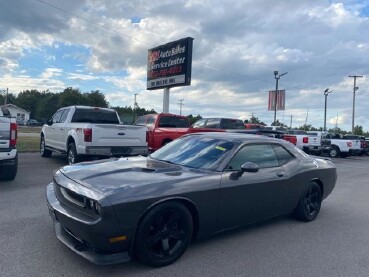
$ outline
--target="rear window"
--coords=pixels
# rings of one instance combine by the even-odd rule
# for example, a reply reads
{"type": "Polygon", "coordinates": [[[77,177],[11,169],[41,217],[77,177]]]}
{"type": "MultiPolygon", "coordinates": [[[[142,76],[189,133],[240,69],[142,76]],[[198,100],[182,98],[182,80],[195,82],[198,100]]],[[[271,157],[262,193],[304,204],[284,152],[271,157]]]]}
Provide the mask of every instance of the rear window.
{"type": "Polygon", "coordinates": [[[242,120],[230,119],[222,119],[221,124],[221,128],[224,129],[245,129],[245,128],[244,124],[242,120]]]}
{"type": "Polygon", "coordinates": [[[159,123],[159,127],[163,127],[178,128],[189,128],[189,122],[187,118],[171,116],[162,116],[160,119],[159,123]]]}
{"type": "Polygon", "coordinates": [[[72,119],[71,122],[88,123],[97,123],[114,124],[118,124],[120,123],[118,119],[117,115],[115,111],[112,111],[100,109],[76,109],[72,119]]]}

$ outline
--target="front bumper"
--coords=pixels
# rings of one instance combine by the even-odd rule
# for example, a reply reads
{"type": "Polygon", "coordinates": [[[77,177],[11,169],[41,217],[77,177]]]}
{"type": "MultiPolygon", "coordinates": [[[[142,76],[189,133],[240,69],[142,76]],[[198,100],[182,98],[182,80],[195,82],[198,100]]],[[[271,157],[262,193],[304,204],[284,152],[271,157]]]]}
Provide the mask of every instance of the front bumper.
{"type": "Polygon", "coordinates": [[[73,251],[88,260],[96,264],[104,265],[109,264],[114,264],[129,261],[130,257],[128,252],[130,243],[129,240],[112,243],[108,239],[124,235],[123,230],[112,216],[112,214],[107,214],[108,220],[101,219],[97,220],[92,220],[81,214],[79,214],[63,204],[59,202],[54,190],[54,183],[47,185],[46,193],[48,210],[53,222],[56,235],[58,239],[73,251]]]}

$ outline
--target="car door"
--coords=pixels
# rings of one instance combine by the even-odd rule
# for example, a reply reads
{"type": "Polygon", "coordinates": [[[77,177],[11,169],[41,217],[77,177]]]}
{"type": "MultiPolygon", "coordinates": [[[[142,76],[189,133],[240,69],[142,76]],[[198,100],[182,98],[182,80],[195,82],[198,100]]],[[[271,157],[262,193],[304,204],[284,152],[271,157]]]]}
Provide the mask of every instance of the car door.
{"type": "Polygon", "coordinates": [[[237,152],[226,167],[221,178],[221,183],[219,209],[219,229],[226,229],[256,221],[276,215],[289,210],[294,204],[294,199],[291,199],[290,191],[294,185],[289,175],[292,173],[293,169],[288,163],[296,158],[284,148],[278,144],[267,143],[259,144],[254,144],[246,144],[237,152]],[[258,172],[251,173],[246,171],[238,178],[234,177],[236,172],[240,170],[241,165],[246,162],[251,162],[257,164],[259,168],[258,172]]]}
{"type": "Polygon", "coordinates": [[[65,123],[69,113],[70,109],[63,109],[61,114],[59,120],[53,124],[54,128],[55,149],[56,148],[62,150],[66,150],[66,142],[67,138],[68,130],[65,125],[67,125],[65,123]]]}
{"type": "Polygon", "coordinates": [[[63,111],[62,110],[58,110],[48,122],[46,126],[45,124],[44,134],[45,142],[46,146],[54,148],[56,147],[55,138],[55,125],[60,119],[61,115],[63,111]]]}

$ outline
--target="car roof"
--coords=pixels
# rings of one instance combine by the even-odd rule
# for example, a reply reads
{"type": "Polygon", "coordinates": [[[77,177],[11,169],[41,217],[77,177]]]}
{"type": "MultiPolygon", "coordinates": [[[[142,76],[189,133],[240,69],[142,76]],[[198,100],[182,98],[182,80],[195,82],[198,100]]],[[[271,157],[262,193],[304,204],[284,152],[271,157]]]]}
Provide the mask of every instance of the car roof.
{"type": "Polygon", "coordinates": [[[219,139],[223,139],[233,141],[249,142],[253,141],[260,142],[276,142],[282,144],[291,144],[288,142],[283,140],[265,136],[260,135],[248,134],[241,133],[221,132],[198,132],[200,133],[189,134],[192,135],[198,135],[203,136],[209,138],[219,139]]]}

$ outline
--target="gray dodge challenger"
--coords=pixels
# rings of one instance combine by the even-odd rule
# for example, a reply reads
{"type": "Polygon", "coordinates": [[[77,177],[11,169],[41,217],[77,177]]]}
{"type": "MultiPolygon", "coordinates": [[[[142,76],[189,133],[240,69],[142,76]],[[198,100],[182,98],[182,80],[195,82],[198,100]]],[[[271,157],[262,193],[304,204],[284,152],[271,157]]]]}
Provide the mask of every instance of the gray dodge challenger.
{"type": "Polygon", "coordinates": [[[57,238],[76,253],[97,264],[110,264],[126,261],[133,257],[150,266],[163,266],[173,263],[182,255],[192,240],[222,231],[288,213],[293,213],[298,220],[311,221],[316,218],[320,210],[322,201],[332,192],[337,178],[335,165],[328,159],[309,156],[290,143],[282,140],[261,136],[231,133],[198,133],[184,136],[170,143],[147,157],[120,158],[77,164],[61,168],[54,175],[52,183],[47,186],[46,194],[49,212],[52,217],[57,238]]]}

